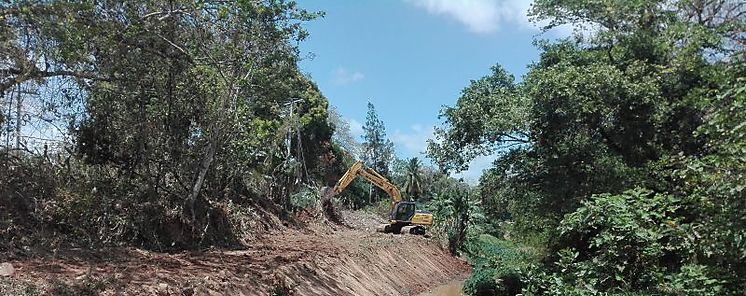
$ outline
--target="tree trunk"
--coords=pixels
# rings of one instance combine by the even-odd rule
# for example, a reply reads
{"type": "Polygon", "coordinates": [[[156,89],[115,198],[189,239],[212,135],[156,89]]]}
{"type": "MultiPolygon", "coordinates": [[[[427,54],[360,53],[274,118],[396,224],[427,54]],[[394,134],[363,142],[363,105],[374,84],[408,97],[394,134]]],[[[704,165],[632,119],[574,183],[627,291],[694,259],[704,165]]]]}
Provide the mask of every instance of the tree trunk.
{"type": "Polygon", "coordinates": [[[207,173],[214,159],[217,143],[217,131],[213,131],[211,134],[208,145],[206,156],[201,163],[199,173],[198,171],[198,176],[192,189],[188,201],[190,206],[191,216],[191,221],[192,223],[196,222],[196,214],[195,210],[196,204],[196,200],[202,188],[207,173]]]}

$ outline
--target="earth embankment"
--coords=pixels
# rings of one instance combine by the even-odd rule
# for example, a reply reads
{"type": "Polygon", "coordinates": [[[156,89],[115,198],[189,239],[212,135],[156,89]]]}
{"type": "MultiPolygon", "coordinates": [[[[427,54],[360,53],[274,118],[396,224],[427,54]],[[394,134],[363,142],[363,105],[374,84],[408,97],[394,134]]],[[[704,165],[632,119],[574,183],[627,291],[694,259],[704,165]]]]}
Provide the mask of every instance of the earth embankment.
{"type": "Polygon", "coordinates": [[[346,226],[333,225],[322,223],[299,229],[286,228],[264,234],[240,250],[213,250],[195,253],[187,252],[172,254],[153,252],[130,248],[102,251],[62,250],[51,257],[11,260],[15,273],[4,279],[0,289],[18,289],[24,285],[40,287],[41,291],[83,290],[105,295],[235,295],[361,295],[413,295],[463,276],[469,271],[468,265],[444,251],[433,239],[421,236],[374,233],[376,219],[365,213],[345,213],[346,226]]]}

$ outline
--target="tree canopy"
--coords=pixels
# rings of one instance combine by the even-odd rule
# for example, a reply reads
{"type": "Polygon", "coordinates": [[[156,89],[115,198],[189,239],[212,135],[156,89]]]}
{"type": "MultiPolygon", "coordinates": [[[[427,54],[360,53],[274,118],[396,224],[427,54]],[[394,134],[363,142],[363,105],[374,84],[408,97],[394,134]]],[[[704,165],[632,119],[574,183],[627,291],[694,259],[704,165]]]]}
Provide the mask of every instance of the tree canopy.
{"type": "MultiPolygon", "coordinates": [[[[330,144],[333,127],[327,121],[328,103],[314,83],[299,71],[297,63],[300,59],[297,44],[308,36],[301,24],[322,15],[299,8],[294,1],[72,1],[10,1],[0,5],[0,73],[0,91],[6,98],[38,90],[46,95],[36,98],[47,107],[37,120],[49,120],[63,123],[63,133],[71,138],[57,154],[67,160],[44,163],[55,171],[46,183],[25,184],[39,180],[14,179],[15,175],[3,177],[3,190],[15,187],[28,188],[25,198],[8,190],[11,202],[29,198],[58,207],[57,221],[79,226],[81,233],[98,233],[97,237],[106,241],[129,241],[155,248],[196,246],[202,244],[221,244],[231,240],[229,214],[220,209],[226,204],[250,206],[249,197],[268,198],[290,211],[290,194],[300,189],[297,179],[309,183],[323,178],[337,167],[330,144]],[[35,196],[31,188],[42,189],[51,185],[53,194],[35,196]]],[[[13,167],[7,158],[3,165],[13,167]]]]}
{"type": "Polygon", "coordinates": [[[443,127],[437,130],[437,141],[430,141],[429,154],[444,170],[461,171],[475,156],[495,153],[499,157],[480,180],[479,192],[488,217],[510,221],[509,233],[521,241],[546,248],[545,267],[509,271],[504,281],[520,272],[524,295],[578,295],[627,292],[676,294],[700,292],[734,296],[741,291],[744,272],[741,238],[746,230],[741,220],[731,214],[744,211],[741,169],[746,153],[733,153],[743,146],[742,124],[740,91],[743,87],[745,4],[728,1],[610,1],[537,0],[531,9],[532,18],[549,28],[573,24],[577,29],[575,36],[553,42],[537,41],[542,54],[519,83],[496,64],[489,75],[470,82],[454,106],[442,109],[443,127]]]}

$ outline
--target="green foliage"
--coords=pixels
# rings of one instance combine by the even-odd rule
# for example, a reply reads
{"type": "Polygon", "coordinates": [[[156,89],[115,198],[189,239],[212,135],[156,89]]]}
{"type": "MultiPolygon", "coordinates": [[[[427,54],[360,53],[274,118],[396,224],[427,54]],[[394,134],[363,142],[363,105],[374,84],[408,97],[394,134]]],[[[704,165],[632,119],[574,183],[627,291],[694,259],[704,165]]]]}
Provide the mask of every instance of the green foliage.
{"type": "Polygon", "coordinates": [[[560,246],[573,246],[560,251],[560,262],[566,265],[562,273],[565,278],[576,279],[570,286],[587,286],[599,291],[643,291],[654,288],[663,282],[663,276],[668,269],[680,265],[690,243],[686,237],[687,225],[681,225],[681,219],[674,214],[680,209],[679,200],[669,195],[655,194],[646,190],[638,189],[627,191],[620,195],[601,194],[593,197],[575,212],[566,216],[561,227],[562,236],[560,246]]]}
{"type": "Polygon", "coordinates": [[[523,275],[538,258],[538,253],[529,247],[518,245],[512,242],[499,239],[487,234],[482,234],[468,242],[468,259],[473,268],[472,276],[464,284],[464,292],[469,295],[515,295],[521,293],[525,280],[523,275]]]}
{"type": "Polygon", "coordinates": [[[472,80],[469,85],[462,91],[461,96],[454,107],[446,107],[441,111],[440,118],[444,118],[448,129],[437,128],[435,133],[437,137],[444,141],[439,142],[428,140],[428,157],[432,157],[441,170],[464,169],[470,160],[477,156],[495,149],[494,143],[504,142],[522,144],[526,136],[525,131],[528,124],[528,113],[532,102],[521,95],[512,75],[508,74],[502,67],[496,65],[491,68],[491,74],[477,80],[472,80]]]}
{"type": "Polygon", "coordinates": [[[386,136],[385,126],[382,120],[380,120],[373,104],[368,101],[368,109],[366,117],[366,121],[363,127],[364,132],[363,139],[363,160],[367,166],[385,176],[389,176],[389,165],[393,158],[393,144],[386,136]]]}
{"type": "MultiPolygon", "coordinates": [[[[662,289],[666,294],[673,295],[727,295],[729,292],[722,288],[726,282],[714,276],[710,267],[703,265],[689,264],[682,266],[679,272],[666,276],[665,280],[666,284],[662,289]]],[[[738,291],[733,291],[729,293],[737,296],[738,291]]]]}
{"type": "MultiPolygon", "coordinates": [[[[352,209],[359,209],[369,204],[368,202],[370,186],[372,186],[360,178],[355,178],[342,193],[340,193],[336,199],[340,200],[343,204],[352,209]]],[[[330,173],[326,174],[325,184],[335,184],[339,179],[357,160],[354,155],[335,143],[332,147],[332,152],[333,154],[329,162],[334,164],[330,173]]]]}
{"type": "Polygon", "coordinates": [[[289,204],[295,209],[305,209],[312,208],[316,206],[320,199],[319,193],[320,191],[319,189],[312,187],[308,186],[295,193],[290,195],[290,199],[289,204]]]}
{"type": "Polygon", "coordinates": [[[425,203],[431,200],[434,196],[443,192],[457,183],[457,180],[444,174],[432,166],[425,164],[419,158],[415,157],[407,160],[396,158],[392,161],[391,168],[391,181],[400,186],[405,197],[411,199],[425,203]]]}
{"type": "Polygon", "coordinates": [[[453,186],[445,189],[435,196],[435,197],[428,206],[434,216],[434,224],[435,232],[441,235],[444,235],[450,252],[455,255],[461,251],[467,239],[467,235],[470,233],[478,232],[478,225],[483,222],[483,215],[478,203],[471,198],[471,190],[466,184],[458,183],[453,186]]]}
{"type": "Polygon", "coordinates": [[[382,199],[372,204],[369,204],[365,206],[364,210],[370,213],[372,213],[384,219],[389,219],[390,214],[391,210],[391,201],[386,199],[382,199]]]}
{"type": "Polygon", "coordinates": [[[422,184],[421,167],[421,161],[416,157],[412,157],[408,162],[406,168],[406,180],[403,187],[403,191],[407,194],[410,200],[418,200],[422,192],[423,188],[422,184]]]}
{"type": "Polygon", "coordinates": [[[1,59],[9,61],[0,82],[0,93],[17,86],[38,88],[53,95],[41,99],[53,109],[41,115],[69,125],[71,141],[65,144],[65,152],[54,151],[41,157],[3,153],[2,171],[9,176],[0,185],[10,198],[45,207],[11,206],[29,224],[78,239],[84,245],[131,243],[160,250],[234,244],[232,211],[247,212],[257,203],[283,217],[314,202],[310,195],[298,192],[308,183],[326,179],[339,164],[330,145],[332,129],[327,120],[328,103],[315,84],[298,70],[298,44],[308,36],[301,25],[319,15],[299,8],[294,1],[172,1],[105,2],[15,1],[0,5],[1,59]],[[298,98],[291,117],[287,103],[298,98]],[[292,135],[289,145],[284,144],[288,134],[292,135]],[[14,190],[22,185],[29,190],[14,190]],[[33,171],[47,172],[40,176],[33,171]]]}
{"type": "MultiPolygon", "coordinates": [[[[368,101],[368,111],[366,117],[366,121],[363,127],[364,133],[362,147],[362,159],[368,167],[386,177],[391,176],[389,167],[394,157],[393,143],[386,137],[385,124],[380,120],[373,104],[368,101]]],[[[376,192],[375,197],[371,194],[369,203],[373,203],[375,198],[376,200],[382,195],[377,193],[381,190],[374,188],[371,193],[376,192]]]]}
{"type": "Polygon", "coordinates": [[[570,295],[598,295],[632,293],[667,295],[735,295],[736,289],[727,289],[730,284],[723,268],[698,264],[695,245],[699,243],[695,236],[696,226],[683,217],[685,204],[673,196],[654,193],[648,190],[634,189],[619,195],[601,194],[594,197],[575,212],[566,216],[562,223],[562,235],[558,246],[571,246],[558,251],[554,266],[550,268],[535,266],[529,274],[526,290],[528,295],[534,295],[566,293],[570,295]]]}
{"type": "MultiPolygon", "coordinates": [[[[746,154],[743,49],[741,40],[745,26],[742,4],[729,1],[621,1],[537,0],[531,9],[531,15],[549,28],[567,24],[592,29],[556,42],[537,41],[542,57],[529,67],[529,71],[518,84],[496,65],[491,74],[469,83],[454,107],[446,107],[442,113],[446,125],[435,133],[441,141],[431,141],[428,153],[443,170],[460,170],[477,155],[496,153],[499,157],[479,181],[478,193],[490,225],[481,227],[523,243],[542,244],[551,251],[546,258],[523,272],[524,295],[734,295],[742,293],[746,254],[744,211],[746,154]]],[[[494,270],[477,271],[480,284],[496,274],[494,270]]]]}
{"type": "Polygon", "coordinates": [[[497,291],[498,287],[496,281],[496,271],[493,269],[474,269],[471,274],[469,278],[465,281],[463,288],[463,292],[468,295],[482,296],[495,295],[499,295],[497,291]]]}

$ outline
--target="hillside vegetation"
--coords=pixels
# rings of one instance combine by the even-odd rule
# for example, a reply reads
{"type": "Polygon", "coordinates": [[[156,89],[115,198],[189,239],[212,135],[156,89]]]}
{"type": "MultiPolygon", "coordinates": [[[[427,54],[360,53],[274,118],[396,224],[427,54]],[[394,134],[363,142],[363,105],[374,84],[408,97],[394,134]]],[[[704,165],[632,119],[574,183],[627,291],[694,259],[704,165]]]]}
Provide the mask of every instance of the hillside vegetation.
{"type": "MultiPolygon", "coordinates": [[[[25,137],[16,145],[10,144],[0,154],[0,178],[3,252],[23,252],[26,247],[134,245],[161,251],[235,245],[256,230],[272,226],[261,225],[268,215],[286,216],[304,206],[302,196],[290,197],[326,177],[335,178],[343,168],[331,141],[333,127],[327,120],[328,103],[313,82],[299,72],[297,43],[307,36],[300,24],[318,16],[285,1],[138,1],[134,2],[108,1],[13,1],[2,5],[2,93],[9,99],[29,93],[40,94],[24,98],[43,107],[30,121],[45,123],[47,142],[25,137]],[[289,113],[288,103],[296,99],[293,115],[289,113]],[[293,133],[290,145],[284,145],[289,130],[293,133]],[[54,240],[40,239],[49,236],[60,237],[54,240]]],[[[19,120],[9,113],[0,122],[12,126],[19,120]]]]}
{"type": "Polygon", "coordinates": [[[477,155],[496,153],[498,158],[482,177],[469,202],[479,206],[466,231],[468,239],[461,249],[470,258],[475,270],[465,289],[471,295],[693,295],[742,295],[746,287],[746,219],[746,70],[744,46],[746,4],[735,1],[618,1],[538,0],[530,10],[534,18],[551,26],[575,25],[576,36],[556,41],[539,41],[540,60],[530,65],[528,73],[519,81],[496,64],[489,75],[470,82],[455,105],[441,110],[445,125],[437,131],[439,141],[430,142],[430,154],[443,169],[460,170],[477,155]]]}
{"type": "MultiPolygon", "coordinates": [[[[363,144],[350,135],[349,126],[329,103],[309,76],[299,71],[299,45],[308,35],[302,25],[324,14],[306,11],[291,1],[7,1],[0,4],[0,87],[4,109],[0,114],[0,229],[0,294],[99,295],[122,290],[129,294],[289,293],[313,291],[327,295],[367,286],[364,294],[413,293],[468,272],[468,267],[439,248],[436,240],[376,236],[369,217],[364,228],[352,227],[363,222],[342,217],[341,209],[378,205],[387,212],[390,198],[359,179],[336,198],[321,200],[322,187],[333,185],[354,161],[361,159],[403,188],[407,198],[427,197],[438,189],[433,184],[453,185],[458,182],[413,159],[408,166],[394,156],[393,146],[386,136],[384,126],[370,103],[363,144]],[[424,273],[405,278],[385,275],[404,273],[418,262],[430,262],[424,273]],[[339,273],[323,273],[322,268],[335,268],[339,273]],[[409,253],[400,252],[401,245],[409,245],[409,253]],[[338,256],[342,249],[350,256],[338,256]]],[[[383,216],[374,218],[376,224],[386,220],[383,216]]]]}

